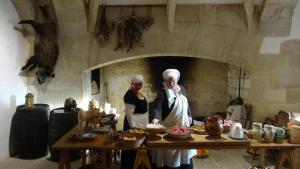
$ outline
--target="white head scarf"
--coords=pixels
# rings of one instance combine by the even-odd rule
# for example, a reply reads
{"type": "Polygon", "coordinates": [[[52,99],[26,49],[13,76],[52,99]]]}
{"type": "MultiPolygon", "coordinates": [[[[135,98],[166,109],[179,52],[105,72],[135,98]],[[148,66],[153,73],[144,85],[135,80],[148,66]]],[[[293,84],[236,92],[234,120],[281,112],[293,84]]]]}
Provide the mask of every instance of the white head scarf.
{"type": "Polygon", "coordinates": [[[177,83],[180,77],[180,72],[176,69],[168,69],[163,72],[163,76],[164,80],[166,80],[171,77],[173,78],[176,83],[174,87],[172,89],[167,87],[167,86],[166,82],[163,83],[167,96],[169,108],[174,102],[177,94],[178,96],[180,89],[179,85],[177,85],[177,83]]]}
{"type": "Polygon", "coordinates": [[[142,83],[144,80],[142,75],[138,74],[137,74],[133,76],[131,82],[132,83],[142,83]]]}
{"type": "Polygon", "coordinates": [[[180,72],[176,69],[168,69],[163,72],[163,76],[164,80],[166,80],[171,77],[177,82],[179,80],[180,76],[180,72]]]}

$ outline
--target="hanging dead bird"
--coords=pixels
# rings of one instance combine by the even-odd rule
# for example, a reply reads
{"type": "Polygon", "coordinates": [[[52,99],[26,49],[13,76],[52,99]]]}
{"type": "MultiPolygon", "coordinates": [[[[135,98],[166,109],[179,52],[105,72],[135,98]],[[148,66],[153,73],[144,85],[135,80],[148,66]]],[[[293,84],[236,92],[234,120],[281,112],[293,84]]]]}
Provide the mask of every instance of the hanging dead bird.
{"type": "Polygon", "coordinates": [[[47,78],[55,76],[54,71],[55,66],[58,58],[59,52],[59,50],[57,42],[57,35],[56,26],[54,22],[42,23],[36,23],[35,21],[31,20],[23,20],[18,23],[21,24],[29,24],[32,26],[36,33],[36,38],[34,48],[34,55],[29,58],[26,63],[22,68],[21,70],[24,71],[31,71],[35,68],[37,67],[38,69],[36,73],[38,82],[40,84],[44,83],[47,78]]]}
{"type": "Polygon", "coordinates": [[[100,37],[98,38],[103,41],[108,41],[110,36],[110,35],[115,27],[114,22],[108,24],[108,23],[106,19],[106,7],[104,4],[102,7],[101,17],[100,14],[100,6],[99,6],[97,18],[96,29],[96,37],[100,37]]]}
{"type": "Polygon", "coordinates": [[[121,19],[119,22],[118,20],[117,29],[117,47],[116,45],[115,51],[119,50],[117,49],[122,49],[125,45],[125,25],[123,21],[121,19]]]}
{"type": "Polygon", "coordinates": [[[144,31],[149,29],[154,23],[154,19],[151,17],[140,17],[138,18],[139,22],[139,23],[144,31]]]}
{"type": "Polygon", "coordinates": [[[141,41],[141,37],[142,33],[141,31],[142,31],[140,23],[139,24],[138,19],[135,15],[133,11],[132,13],[128,18],[126,22],[126,26],[125,30],[126,36],[125,35],[126,39],[125,41],[127,46],[127,52],[131,49],[133,48],[134,44],[136,45],[143,46],[140,41],[141,41]]]}

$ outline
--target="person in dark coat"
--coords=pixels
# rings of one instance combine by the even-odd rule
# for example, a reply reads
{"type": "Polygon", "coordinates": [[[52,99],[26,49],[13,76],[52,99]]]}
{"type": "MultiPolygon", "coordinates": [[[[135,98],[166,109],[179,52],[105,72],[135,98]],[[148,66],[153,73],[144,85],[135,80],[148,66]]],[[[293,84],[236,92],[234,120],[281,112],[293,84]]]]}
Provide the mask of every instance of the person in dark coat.
{"type": "MultiPolygon", "coordinates": [[[[164,83],[163,81],[163,88],[158,92],[156,100],[154,102],[153,108],[151,111],[151,113],[154,118],[152,123],[156,124],[160,122],[166,127],[183,126],[189,127],[192,122],[192,116],[187,100],[186,95],[186,91],[183,86],[177,84],[180,77],[180,72],[175,69],[168,69],[163,72],[164,83]]],[[[192,157],[196,154],[196,150],[156,150],[151,152],[151,155],[153,168],[174,169],[193,169],[192,157]]]]}

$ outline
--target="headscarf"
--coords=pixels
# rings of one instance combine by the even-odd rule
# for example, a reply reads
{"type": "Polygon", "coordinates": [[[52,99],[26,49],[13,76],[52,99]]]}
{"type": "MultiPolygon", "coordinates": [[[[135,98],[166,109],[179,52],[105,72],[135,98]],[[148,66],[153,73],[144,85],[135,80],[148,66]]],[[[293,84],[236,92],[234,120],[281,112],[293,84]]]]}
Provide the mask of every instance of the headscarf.
{"type": "Polygon", "coordinates": [[[168,69],[163,72],[163,76],[164,80],[166,80],[171,77],[172,77],[177,83],[180,77],[180,72],[176,69],[168,69]]]}
{"type": "Polygon", "coordinates": [[[144,80],[142,75],[138,74],[137,74],[133,76],[131,82],[132,83],[142,83],[144,80]]]}
{"type": "Polygon", "coordinates": [[[170,108],[171,106],[174,102],[176,97],[179,93],[180,89],[181,89],[177,83],[180,77],[180,72],[176,69],[168,69],[163,72],[163,77],[165,81],[169,78],[172,77],[174,79],[175,83],[176,83],[172,89],[168,88],[166,82],[163,83],[163,85],[165,89],[168,101],[168,104],[170,108]]]}

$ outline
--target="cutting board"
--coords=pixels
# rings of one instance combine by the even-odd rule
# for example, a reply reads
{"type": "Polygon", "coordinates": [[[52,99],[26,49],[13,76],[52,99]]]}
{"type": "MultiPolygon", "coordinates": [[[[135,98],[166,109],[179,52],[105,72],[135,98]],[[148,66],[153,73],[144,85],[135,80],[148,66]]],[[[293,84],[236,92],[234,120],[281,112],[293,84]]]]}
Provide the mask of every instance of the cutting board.
{"type": "Polygon", "coordinates": [[[250,140],[246,138],[244,139],[239,140],[230,138],[229,136],[224,134],[220,139],[210,139],[208,135],[206,135],[192,134],[191,137],[185,140],[175,140],[169,137],[165,134],[160,134],[158,138],[158,139],[147,140],[146,143],[147,143],[147,147],[184,147],[195,148],[203,146],[203,147],[208,146],[206,147],[213,146],[222,146],[226,147],[227,146],[233,146],[231,147],[238,146],[247,146],[250,144],[250,140]]]}

